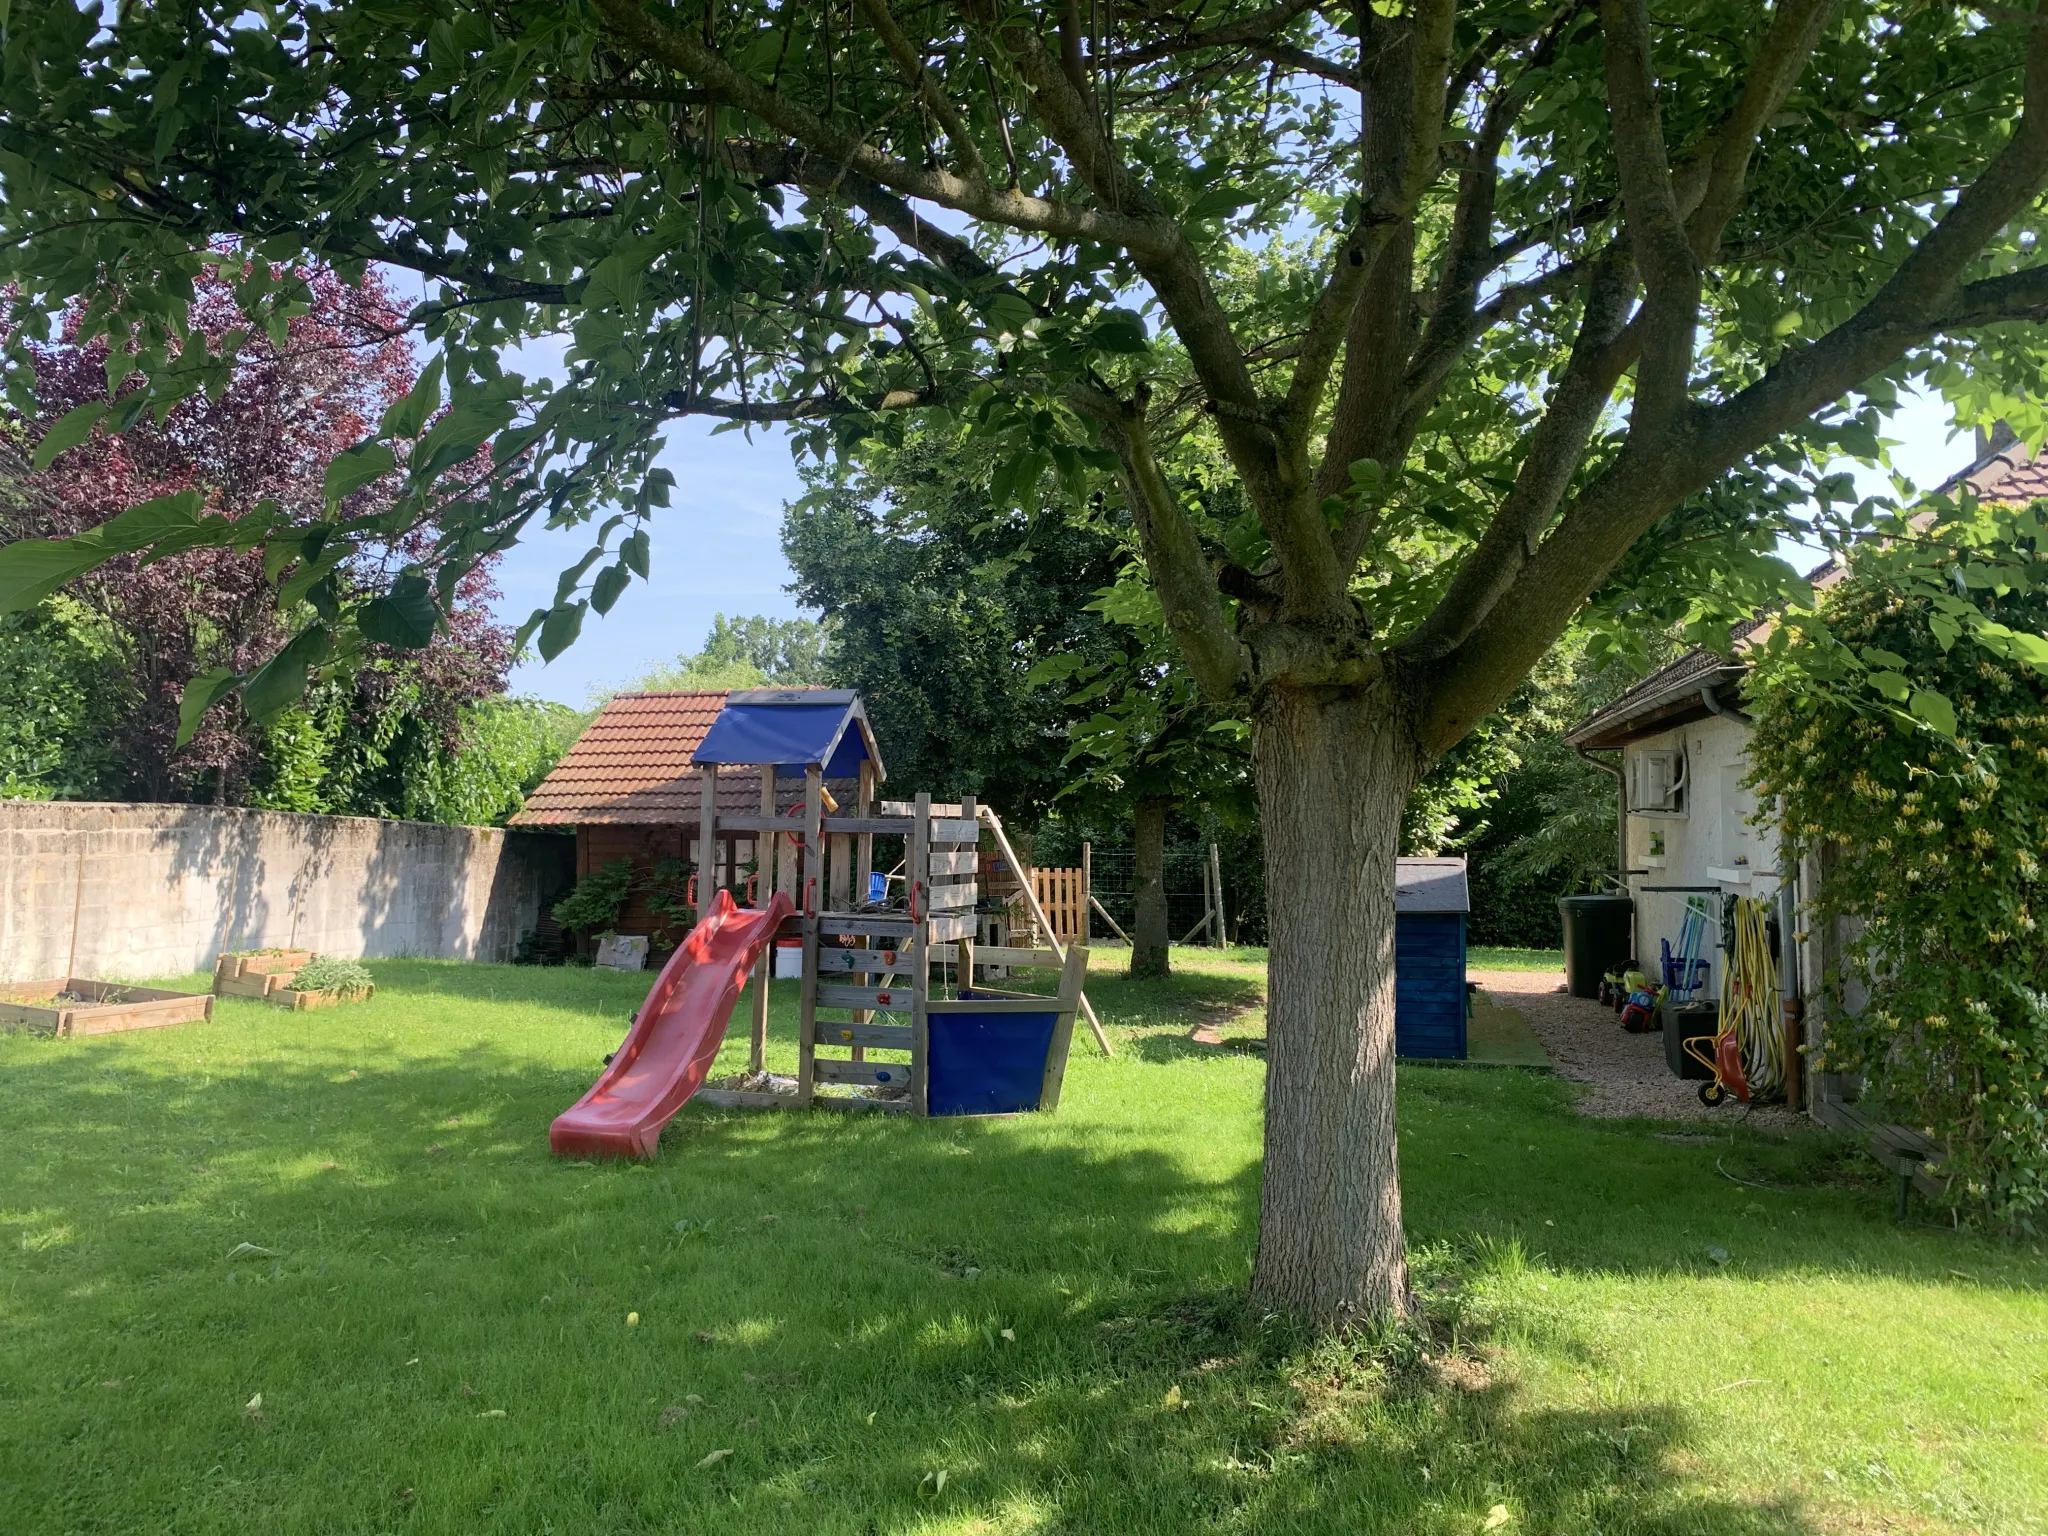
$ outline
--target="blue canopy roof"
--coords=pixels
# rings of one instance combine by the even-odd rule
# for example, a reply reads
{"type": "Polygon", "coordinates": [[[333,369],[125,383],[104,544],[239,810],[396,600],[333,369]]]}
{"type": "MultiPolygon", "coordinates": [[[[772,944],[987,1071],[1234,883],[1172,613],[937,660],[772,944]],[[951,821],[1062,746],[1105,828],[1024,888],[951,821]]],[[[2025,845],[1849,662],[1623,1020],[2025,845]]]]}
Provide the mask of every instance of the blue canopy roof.
{"type": "Polygon", "coordinates": [[[732,692],[692,758],[693,764],[774,764],[780,774],[799,776],[811,767],[819,767],[827,778],[854,777],[863,761],[873,761],[878,779],[885,776],[858,693],[852,690],[804,689],[763,689],[732,692]]]}

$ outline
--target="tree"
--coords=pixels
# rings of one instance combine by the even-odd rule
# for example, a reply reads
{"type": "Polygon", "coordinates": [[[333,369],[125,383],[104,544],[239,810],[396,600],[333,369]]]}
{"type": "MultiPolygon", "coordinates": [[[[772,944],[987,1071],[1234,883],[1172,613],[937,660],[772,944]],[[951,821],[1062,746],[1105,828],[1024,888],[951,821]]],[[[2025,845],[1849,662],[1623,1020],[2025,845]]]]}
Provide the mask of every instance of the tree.
{"type": "Polygon", "coordinates": [[[2048,932],[2039,920],[2048,829],[2048,694],[2037,669],[2048,647],[2048,587],[2038,572],[2048,545],[2042,507],[1973,508],[1938,503],[1887,547],[1864,550],[1815,611],[1788,613],[1760,651],[1749,758],[1758,797],[1779,800],[1789,856],[1813,855],[1821,870],[1802,921],[1845,938],[1827,950],[1824,1056],[1814,1068],[1867,1073],[1872,1098],[1942,1142],[1953,1202],[1996,1223],[2038,1234],[2048,1203],[2048,990],[2048,932]],[[1865,994],[1856,1008],[1842,1006],[1851,988],[1865,994]]]}
{"type": "MultiPolygon", "coordinates": [[[[66,593],[99,621],[96,630],[115,658],[97,701],[114,732],[91,788],[104,795],[161,801],[192,796],[311,812],[417,816],[411,789],[428,759],[456,748],[464,706],[503,691],[509,634],[491,620],[488,565],[477,566],[454,588],[446,631],[417,653],[374,645],[335,671],[306,706],[261,726],[228,702],[184,723],[180,704],[191,681],[214,667],[251,671],[280,649],[292,632],[261,548],[200,546],[152,556],[131,552],[73,580],[66,593]]],[[[329,465],[411,390],[418,376],[400,308],[375,277],[350,285],[328,269],[305,272],[306,308],[281,320],[276,335],[252,335],[226,278],[203,274],[184,318],[190,339],[231,364],[217,391],[185,397],[160,418],[141,412],[119,432],[99,427],[68,444],[50,426],[58,418],[90,421],[138,393],[104,338],[93,339],[84,305],[67,309],[57,342],[28,346],[42,418],[36,468],[19,464],[0,527],[10,539],[95,536],[125,516],[184,494],[232,521],[268,508],[297,528],[314,524],[322,512],[329,465]]],[[[333,573],[358,598],[390,589],[397,565],[432,542],[424,531],[405,532],[333,573]]],[[[352,493],[356,511],[370,518],[390,511],[389,487],[371,481],[352,493]]]]}
{"type": "Polygon", "coordinates": [[[1063,516],[1059,508],[1035,498],[1029,510],[992,503],[977,443],[935,432],[867,450],[858,465],[838,474],[813,473],[808,493],[786,509],[782,547],[798,577],[792,589],[804,605],[821,610],[832,629],[825,664],[836,682],[860,690],[884,750],[892,781],[926,787],[944,795],[974,793],[1011,818],[1044,812],[1069,785],[1068,732],[1076,713],[1034,670],[1054,657],[1106,655],[1105,621],[1087,606],[1115,578],[1121,554],[1117,538],[1063,516]]]}
{"type": "Polygon", "coordinates": [[[719,612],[700,652],[679,656],[674,663],[651,670],[632,686],[642,691],[749,688],[765,686],[808,687],[828,685],[831,669],[825,656],[830,627],[804,618],[778,619],[760,616],[730,618],[719,612]]]}
{"type": "MultiPolygon", "coordinates": [[[[266,257],[400,266],[433,284],[412,322],[441,345],[453,406],[431,433],[401,418],[343,457],[332,494],[405,458],[395,517],[427,518],[436,477],[495,436],[492,491],[439,538],[421,578],[450,582],[536,517],[567,523],[616,509],[530,629],[550,657],[648,565],[648,525],[671,487],[652,461],[670,418],[782,425],[819,454],[936,415],[1006,449],[990,491],[1008,502],[1050,472],[1075,496],[1117,480],[1183,662],[1211,699],[1251,719],[1272,917],[1266,1147],[1254,1304],[1326,1322],[1390,1317],[1407,1305],[1393,1094],[1392,862],[1410,789],[1519,682],[1615,570],[1655,589],[1672,572],[1725,569],[1704,596],[1744,608],[1790,572],[1752,565],[1836,451],[1877,454],[1876,428],[1903,378],[1926,375],[1976,411],[2035,376],[2048,270],[2033,254],[2048,163],[2048,30],[2022,10],[1780,0],[1766,18],[1735,0],[1561,2],[1422,0],[1326,9],[1300,0],[1082,7],[970,0],[914,11],[877,0],[805,7],[594,0],[582,8],[459,1],[101,8],[25,0],[11,10],[0,68],[0,256],[25,330],[56,301],[89,291],[94,324],[122,335],[138,412],[206,386],[218,366],[178,347],[186,287],[227,235],[266,257]],[[1243,512],[1225,523],[1163,473],[1161,453],[1191,434],[1215,443],[1243,512]],[[540,335],[569,342],[560,383],[506,370],[506,349],[540,335]],[[1307,258],[1259,273],[1276,241],[1307,258]]],[[[349,629],[335,614],[247,683],[261,708],[349,629]]],[[[263,540],[276,520],[180,517],[171,539],[263,540]]],[[[300,284],[261,277],[237,290],[261,324],[303,301],[300,284]]],[[[319,536],[342,548],[379,531],[341,505],[319,536]]],[[[105,545],[21,556],[15,570],[102,558],[105,545]]]]}

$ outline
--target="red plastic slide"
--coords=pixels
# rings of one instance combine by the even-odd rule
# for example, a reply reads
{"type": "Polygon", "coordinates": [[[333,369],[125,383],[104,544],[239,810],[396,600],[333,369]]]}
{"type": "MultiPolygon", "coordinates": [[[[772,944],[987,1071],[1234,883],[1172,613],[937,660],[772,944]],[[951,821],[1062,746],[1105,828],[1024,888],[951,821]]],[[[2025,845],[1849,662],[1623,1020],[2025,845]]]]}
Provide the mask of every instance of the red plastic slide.
{"type": "Polygon", "coordinates": [[[739,909],[728,892],[722,889],[661,972],[618,1053],[589,1092],[553,1122],[549,1133],[552,1152],[564,1155],[654,1157],[662,1129],[702,1085],[722,1044],[729,1018],[755,960],[794,908],[787,894],[777,893],[764,910],[739,909]]]}

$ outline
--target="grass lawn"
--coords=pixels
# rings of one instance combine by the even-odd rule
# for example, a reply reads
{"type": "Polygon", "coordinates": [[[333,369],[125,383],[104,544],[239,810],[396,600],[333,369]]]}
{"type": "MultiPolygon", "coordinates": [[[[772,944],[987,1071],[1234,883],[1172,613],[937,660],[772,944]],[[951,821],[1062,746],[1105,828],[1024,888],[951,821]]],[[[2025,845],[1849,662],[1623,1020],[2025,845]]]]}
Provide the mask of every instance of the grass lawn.
{"type": "MultiPolygon", "coordinates": [[[[1256,1003],[1262,975],[1251,958],[1185,952],[1175,981],[1136,987],[1103,974],[1092,989],[1120,1052],[1103,1062],[1080,1035],[1059,1114],[979,1123],[685,1110],[652,1166],[557,1162],[546,1153],[546,1124],[590,1083],[646,978],[421,962],[377,963],[374,1002],[303,1015],[227,1000],[211,1024],[73,1042],[0,1036],[0,1532],[1411,1532],[1734,1533],[2048,1531],[2048,1267],[2038,1251],[1888,1220],[1887,1189],[1828,1138],[1582,1120],[1558,1081],[1513,1070],[1401,1069],[1406,1215],[1437,1338],[1426,1348],[1307,1346],[1240,1306],[1255,1236],[1261,1063],[1254,1050],[1192,1046],[1189,1025],[1256,1003]]],[[[793,1062],[793,982],[777,987],[778,1055],[793,1062]]]]}
{"type": "Polygon", "coordinates": [[[1501,946],[1471,946],[1468,952],[1468,971],[1553,971],[1562,978],[1564,970],[1564,952],[1560,949],[1538,949],[1501,946]]]}

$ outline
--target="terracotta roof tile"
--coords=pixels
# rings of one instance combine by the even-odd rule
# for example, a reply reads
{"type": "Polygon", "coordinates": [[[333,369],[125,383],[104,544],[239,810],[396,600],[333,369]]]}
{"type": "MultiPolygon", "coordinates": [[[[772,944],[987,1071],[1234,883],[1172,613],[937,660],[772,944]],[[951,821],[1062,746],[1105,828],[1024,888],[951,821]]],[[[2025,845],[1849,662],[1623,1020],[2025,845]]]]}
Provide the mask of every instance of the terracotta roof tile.
{"type": "MultiPolygon", "coordinates": [[[[698,820],[698,771],[689,760],[727,701],[724,689],[619,694],[608,700],[589,727],[530,796],[512,826],[567,826],[624,823],[674,825],[698,820]]],[[[720,772],[717,803],[721,814],[749,814],[759,811],[759,775],[744,770],[720,772]]]]}

